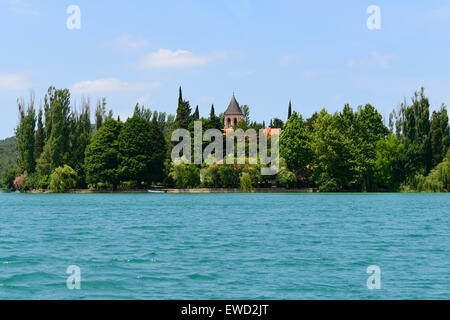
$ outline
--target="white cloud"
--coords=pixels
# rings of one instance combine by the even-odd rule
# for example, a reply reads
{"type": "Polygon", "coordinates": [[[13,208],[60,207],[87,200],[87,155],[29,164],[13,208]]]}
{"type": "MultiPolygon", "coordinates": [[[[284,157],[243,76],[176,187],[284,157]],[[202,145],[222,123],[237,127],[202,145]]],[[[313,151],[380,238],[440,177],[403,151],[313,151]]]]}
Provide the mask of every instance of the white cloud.
{"type": "Polygon", "coordinates": [[[247,71],[236,71],[232,72],[227,72],[228,77],[239,78],[247,77],[253,75],[253,72],[247,71]]]}
{"type": "Polygon", "coordinates": [[[370,60],[373,64],[383,69],[389,69],[390,67],[389,63],[393,56],[392,54],[384,54],[376,52],[372,53],[370,60]]]}
{"type": "Polygon", "coordinates": [[[319,72],[317,71],[303,71],[301,74],[302,77],[307,78],[313,78],[318,76],[319,72]]]}
{"type": "Polygon", "coordinates": [[[199,102],[204,103],[205,103],[209,104],[214,102],[215,101],[215,97],[211,96],[202,96],[198,98],[199,102]]]}
{"type": "Polygon", "coordinates": [[[33,8],[32,8],[30,4],[22,0],[9,0],[9,10],[15,14],[22,15],[38,15],[39,13],[38,11],[33,8]]]}
{"type": "Polygon", "coordinates": [[[390,67],[390,61],[393,57],[393,55],[391,54],[386,54],[377,52],[373,52],[370,56],[369,58],[365,59],[358,60],[354,59],[349,60],[347,64],[349,67],[362,66],[374,66],[383,69],[389,69],[390,67]]]}
{"type": "Polygon", "coordinates": [[[106,79],[100,79],[91,81],[91,80],[79,82],[74,84],[71,89],[71,92],[75,94],[86,93],[106,92],[117,91],[138,91],[155,88],[160,86],[159,82],[145,83],[129,83],[123,82],[116,78],[110,78],[106,79]]]}
{"type": "Polygon", "coordinates": [[[286,55],[281,57],[280,56],[279,61],[280,65],[284,66],[288,66],[299,62],[299,57],[295,55],[286,55]]]}
{"type": "Polygon", "coordinates": [[[186,50],[181,50],[173,51],[166,49],[160,49],[156,52],[151,52],[140,59],[139,66],[143,68],[174,68],[195,67],[203,65],[213,61],[225,58],[226,54],[224,53],[214,53],[203,55],[197,55],[190,52],[186,50]]]}
{"type": "Polygon", "coordinates": [[[0,74],[0,88],[18,90],[23,90],[27,89],[31,86],[30,85],[26,77],[22,75],[18,74],[0,74]]]}
{"type": "Polygon", "coordinates": [[[135,50],[144,47],[148,45],[148,41],[144,39],[137,38],[126,34],[123,34],[118,37],[113,41],[115,45],[121,49],[130,50],[135,50]]]}

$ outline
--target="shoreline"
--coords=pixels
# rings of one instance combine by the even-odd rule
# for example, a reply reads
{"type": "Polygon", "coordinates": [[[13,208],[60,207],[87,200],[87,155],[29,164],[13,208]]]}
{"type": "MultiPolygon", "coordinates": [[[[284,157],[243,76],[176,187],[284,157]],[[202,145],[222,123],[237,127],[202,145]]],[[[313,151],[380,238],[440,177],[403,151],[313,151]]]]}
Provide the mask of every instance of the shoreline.
{"type": "MultiPolygon", "coordinates": [[[[180,194],[216,194],[243,193],[314,193],[319,191],[313,188],[288,189],[286,188],[257,188],[248,191],[244,191],[239,188],[201,188],[187,189],[165,188],[151,188],[149,189],[135,189],[113,190],[104,190],[82,189],[72,189],[65,192],[61,192],[60,194],[136,194],[157,193],[180,194]]],[[[21,193],[28,194],[59,194],[48,190],[30,190],[21,193]]]]}

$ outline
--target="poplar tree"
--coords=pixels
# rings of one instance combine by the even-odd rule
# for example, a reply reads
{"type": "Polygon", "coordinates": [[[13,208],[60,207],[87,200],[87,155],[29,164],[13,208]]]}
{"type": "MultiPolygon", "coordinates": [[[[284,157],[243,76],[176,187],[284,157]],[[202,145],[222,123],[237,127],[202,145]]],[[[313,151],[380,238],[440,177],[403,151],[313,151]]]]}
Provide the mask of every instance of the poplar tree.
{"type": "Polygon", "coordinates": [[[95,112],[95,122],[96,130],[99,130],[105,120],[106,116],[106,98],[102,98],[102,101],[98,100],[95,112]]]}
{"type": "Polygon", "coordinates": [[[45,132],[43,122],[43,111],[41,107],[39,110],[37,122],[37,127],[35,139],[35,147],[34,154],[35,160],[39,159],[40,156],[43,151],[45,143],[45,132]]]}
{"type": "Polygon", "coordinates": [[[23,99],[19,99],[17,100],[19,112],[19,123],[15,131],[17,139],[16,149],[18,153],[18,165],[20,170],[29,174],[33,173],[35,170],[35,159],[34,155],[35,147],[35,132],[36,118],[34,106],[34,96],[31,94],[28,107],[25,111],[25,103],[23,99]]]}

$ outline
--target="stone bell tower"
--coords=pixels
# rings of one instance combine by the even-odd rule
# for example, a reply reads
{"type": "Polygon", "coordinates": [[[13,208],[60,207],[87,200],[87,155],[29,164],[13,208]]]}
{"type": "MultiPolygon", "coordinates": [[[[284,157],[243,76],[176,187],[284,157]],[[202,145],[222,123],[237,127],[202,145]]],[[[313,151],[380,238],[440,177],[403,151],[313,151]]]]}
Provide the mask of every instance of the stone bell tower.
{"type": "Polygon", "coordinates": [[[230,103],[224,114],[224,128],[227,129],[231,128],[244,118],[244,115],[233,93],[233,95],[230,103]]]}

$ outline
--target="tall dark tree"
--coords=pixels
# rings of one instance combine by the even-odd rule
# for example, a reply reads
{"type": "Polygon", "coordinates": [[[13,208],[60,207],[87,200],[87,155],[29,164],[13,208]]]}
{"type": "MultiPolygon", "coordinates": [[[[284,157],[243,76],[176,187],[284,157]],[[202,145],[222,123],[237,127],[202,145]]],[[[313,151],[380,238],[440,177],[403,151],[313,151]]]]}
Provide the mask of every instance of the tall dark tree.
{"type": "Polygon", "coordinates": [[[37,124],[37,128],[35,138],[35,148],[34,155],[36,161],[40,156],[43,151],[45,143],[45,133],[43,121],[43,112],[42,108],[40,108],[38,114],[37,124]]]}
{"type": "Polygon", "coordinates": [[[95,120],[96,130],[99,130],[106,118],[106,99],[102,97],[102,101],[98,100],[95,112],[95,120]]]}
{"type": "Polygon", "coordinates": [[[429,106],[429,101],[427,97],[425,97],[423,87],[421,91],[415,93],[412,99],[412,105],[410,106],[403,105],[400,110],[399,121],[398,127],[402,135],[404,146],[405,144],[405,155],[408,160],[405,164],[405,173],[411,180],[417,173],[428,174],[432,167],[432,151],[430,131],[429,106]]]}
{"type": "Polygon", "coordinates": [[[441,107],[440,111],[441,115],[441,120],[442,140],[442,149],[441,153],[443,158],[447,155],[448,151],[450,148],[450,136],[449,119],[446,105],[444,103],[441,107]]]}
{"type": "Polygon", "coordinates": [[[47,143],[47,142],[50,137],[52,129],[52,116],[50,104],[48,100],[48,95],[46,94],[44,98],[44,107],[45,127],[45,143],[47,143]]]}
{"type": "Polygon", "coordinates": [[[215,118],[216,117],[215,113],[214,104],[212,104],[211,108],[210,115],[209,119],[211,120],[215,118]]]}
{"type": "Polygon", "coordinates": [[[449,134],[448,119],[447,110],[444,104],[439,111],[433,111],[431,119],[431,123],[430,134],[431,138],[432,158],[432,167],[437,166],[444,158],[447,152],[449,145],[449,134]]]}
{"type": "Polygon", "coordinates": [[[47,120],[51,125],[50,135],[47,139],[43,152],[38,162],[38,170],[41,176],[48,175],[56,168],[68,163],[71,150],[71,128],[73,128],[73,124],[70,111],[70,93],[68,89],[58,90],[51,86],[48,91],[48,98],[49,104],[47,112],[52,117],[48,120],[46,114],[46,130],[47,128],[47,120]]]}
{"type": "Polygon", "coordinates": [[[34,95],[31,93],[29,103],[27,108],[25,107],[25,103],[23,99],[18,99],[19,119],[19,123],[16,129],[17,144],[16,147],[18,154],[18,166],[22,173],[26,171],[29,175],[34,172],[36,163],[34,155],[35,149],[35,132],[36,118],[34,106],[34,95]]]}
{"type": "Polygon", "coordinates": [[[208,124],[207,122],[205,129],[222,129],[223,125],[219,117],[215,115],[214,105],[212,105],[211,108],[208,124]]]}
{"type": "Polygon", "coordinates": [[[244,116],[243,120],[248,124],[250,124],[250,107],[247,105],[242,105],[241,108],[242,112],[244,116]]]}
{"type": "Polygon", "coordinates": [[[292,114],[292,108],[291,101],[289,101],[288,112],[288,119],[287,117],[288,121],[291,116],[292,114]]]}
{"type": "Polygon", "coordinates": [[[200,117],[198,105],[197,105],[195,110],[192,116],[193,121],[195,121],[199,120],[200,117]]]}
{"type": "Polygon", "coordinates": [[[90,120],[90,108],[89,101],[83,100],[82,103],[82,108],[80,114],[78,115],[75,113],[72,114],[73,122],[73,129],[71,137],[71,148],[69,160],[69,164],[77,173],[78,180],[77,183],[79,187],[85,187],[85,166],[84,168],[85,160],[85,152],[87,147],[91,141],[92,132],[90,120]]]}
{"type": "Polygon", "coordinates": [[[155,181],[162,176],[162,164],[164,161],[166,153],[164,146],[164,138],[160,129],[156,122],[149,122],[141,117],[134,116],[126,121],[122,127],[119,137],[119,142],[120,160],[119,171],[122,181],[133,181],[140,185],[143,183],[148,186],[153,181],[155,181]]]}
{"type": "Polygon", "coordinates": [[[275,118],[274,117],[273,122],[271,127],[274,128],[282,128],[284,124],[282,120],[278,118],[275,118]]]}
{"type": "Polygon", "coordinates": [[[179,89],[179,95],[177,112],[176,117],[174,124],[174,129],[183,128],[187,130],[192,119],[191,116],[191,108],[188,101],[183,100],[182,91],[181,86],[179,89]]]}

